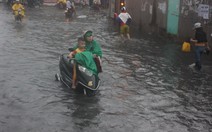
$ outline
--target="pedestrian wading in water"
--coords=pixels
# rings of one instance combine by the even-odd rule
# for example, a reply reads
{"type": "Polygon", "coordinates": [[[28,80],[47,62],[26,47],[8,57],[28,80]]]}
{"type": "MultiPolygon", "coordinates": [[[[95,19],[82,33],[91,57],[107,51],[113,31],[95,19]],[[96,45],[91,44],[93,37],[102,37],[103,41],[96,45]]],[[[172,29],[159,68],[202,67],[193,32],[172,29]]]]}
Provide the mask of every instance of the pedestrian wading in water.
{"type": "Polygon", "coordinates": [[[207,39],[207,35],[206,35],[205,31],[204,31],[202,26],[201,23],[197,22],[199,23],[195,23],[194,26],[195,35],[194,38],[191,38],[190,41],[193,42],[195,47],[194,46],[195,50],[195,69],[200,70],[201,70],[202,66],[201,59],[201,55],[205,52],[207,51],[208,52],[210,51],[210,47],[209,47],[207,39]]]}
{"type": "Polygon", "coordinates": [[[129,38],[130,40],[130,35],[129,33],[130,29],[129,25],[130,25],[132,19],[130,15],[126,10],[126,7],[122,7],[121,10],[121,12],[116,19],[119,23],[120,27],[120,32],[122,41],[125,37],[126,35],[128,40],[129,38]]]}

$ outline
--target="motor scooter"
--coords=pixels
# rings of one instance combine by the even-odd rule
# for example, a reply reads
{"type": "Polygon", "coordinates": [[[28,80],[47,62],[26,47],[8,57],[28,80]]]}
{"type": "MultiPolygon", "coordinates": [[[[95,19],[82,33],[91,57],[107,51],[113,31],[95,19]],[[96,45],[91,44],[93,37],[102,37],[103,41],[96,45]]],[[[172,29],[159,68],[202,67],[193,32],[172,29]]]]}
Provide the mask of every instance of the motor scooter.
{"type": "Polygon", "coordinates": [[[97,91],[100,86],[100,81],[101,83],[99,76],[94,74],[94,73],[76,62],[74,58],[72,59],[68,58],[68,54],[70,53],[65,53],[61,55],[60,54],[59,61],[59,73],[55,74],[55,76],[56,80],[61,82],[67,86],[67,87],[71,88],[72,84],[73,75],[73,71],[74,63],[76,63],[76,65],[77,83],[76,83],[77,85],[75,90],[81,93],[83,93],[88,96],[92,96],[96,94],[97,91]]]}

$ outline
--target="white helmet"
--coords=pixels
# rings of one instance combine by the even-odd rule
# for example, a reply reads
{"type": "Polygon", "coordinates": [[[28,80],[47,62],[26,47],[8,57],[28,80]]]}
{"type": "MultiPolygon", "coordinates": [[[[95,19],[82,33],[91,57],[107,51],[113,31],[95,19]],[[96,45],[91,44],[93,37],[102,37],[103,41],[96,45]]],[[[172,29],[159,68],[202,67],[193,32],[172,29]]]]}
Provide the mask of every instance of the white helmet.
{"type": "Polygon", "coordinates": [[[194,28],[196,29],[202,27],[200,22],[198,22],[194,24],[194,28]]]}
{"type": "Polygon", "coordinates": [[[122,7],[121,10],[122,11],[126,11],[126,7],[122,7]]]}

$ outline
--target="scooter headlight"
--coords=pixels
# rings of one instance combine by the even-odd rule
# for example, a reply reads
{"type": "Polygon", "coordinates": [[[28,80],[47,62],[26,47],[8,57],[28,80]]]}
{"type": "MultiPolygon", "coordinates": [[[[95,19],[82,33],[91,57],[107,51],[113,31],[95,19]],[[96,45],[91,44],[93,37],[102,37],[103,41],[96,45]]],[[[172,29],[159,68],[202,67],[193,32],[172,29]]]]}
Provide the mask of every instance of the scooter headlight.
{"type": "Polygon", "coordinates": [[[78,67],[80,71],[85,73],[86,75],[91,76],[93,75],[92,72],[85,68],[85,67],[78,65],[78,67]]]}

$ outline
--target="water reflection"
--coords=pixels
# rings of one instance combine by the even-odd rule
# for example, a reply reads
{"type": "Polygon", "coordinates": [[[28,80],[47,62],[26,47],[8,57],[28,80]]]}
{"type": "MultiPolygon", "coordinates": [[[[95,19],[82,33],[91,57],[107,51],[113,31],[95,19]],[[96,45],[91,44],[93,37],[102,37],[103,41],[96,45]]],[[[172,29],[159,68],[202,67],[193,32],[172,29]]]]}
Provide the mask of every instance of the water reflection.
{"type": "Polygon", "coordinates": [[[73,103],[75,108],[73,114],[72,112],[71,116],[73,119],[73,123],[74,123],[76,128],[81,129],[83,128],[84,130],[89,129],[91,128],[89,127],[98,126],[99,124],[99,115],[103,110],[99,104],[99,100],[98,96],[92,97],[88,97],[81,95],[77,95],[79,96],[75,96],[74,100],[73,98],[73,103]]]}

